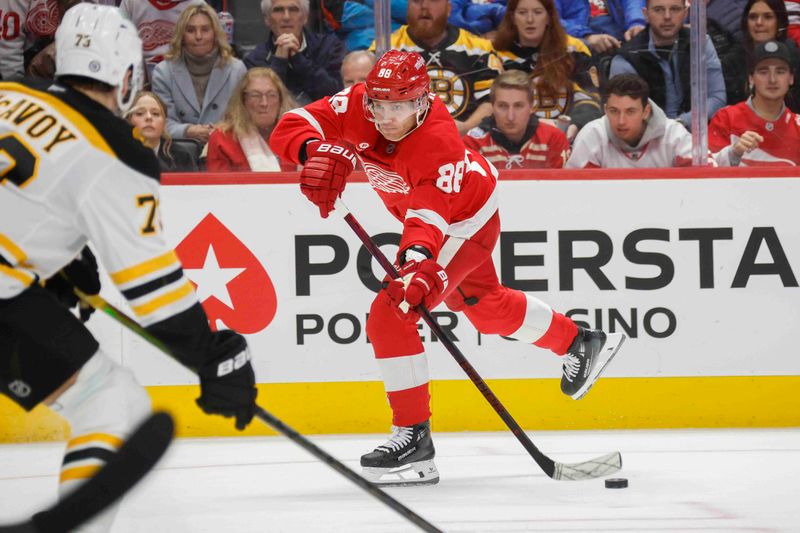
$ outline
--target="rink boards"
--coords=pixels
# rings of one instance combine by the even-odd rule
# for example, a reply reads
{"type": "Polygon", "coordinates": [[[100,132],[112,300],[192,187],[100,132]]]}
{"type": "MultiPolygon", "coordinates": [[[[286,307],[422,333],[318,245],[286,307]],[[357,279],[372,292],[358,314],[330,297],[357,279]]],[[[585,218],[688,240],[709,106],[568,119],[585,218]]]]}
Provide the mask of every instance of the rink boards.
{"type": "MultiPolygon", "coordinates": [[[[560,362],[549,352],[498,337],[480,337],[463,315],[437,308],[437,321],[456,336],[460,348],[522,426],[531,429],[800,426],[800,366],[796,338],[800,328],[800,231],[797,211],[800,179],[783,170],[712,169],[703,171],[667,169],[646,171],[506,172],[499,186],[503,233],[493,256],[503,283],[524,290],[587,325],[625,333],[630,337],[604,378],[586,398],[576,403],[559,392],[560,362]]],[[[213,324],[246,332],[251,347],[263,405],[304,433],[384,432],[391,418],[364,328],[369,306],[382,275],[341,218],[320,219],[317,210],[298,192],[297,175],[165,175],[161,201],[165,233],[176,248],[213,324]]],[[[193,405],[197,390],[189,374],[99,313],[89,323],[108,353],[133,369],[155,402],[176,414],[181,436],[233,435],[230,422],[206,417],[193,405]]],[[[431,368],[434,427],[445,431],[502,429],[501,421],[426,326],[420,328],[431,368]]],[[[394,256],[400,224],[388,215],[362,175],[355,175],[343,198],[360,223],[394,256]]],[[[0,441],[58,439],[65,435],[62,421],[42,408],[29,418],[3,398],[0,402],[0,441]]],[[[107,279],[103,294],[115,304],[126,305],[107,279]]],[[[252,434],[270,434],[264,427],[251,427],[252,434]]]]}

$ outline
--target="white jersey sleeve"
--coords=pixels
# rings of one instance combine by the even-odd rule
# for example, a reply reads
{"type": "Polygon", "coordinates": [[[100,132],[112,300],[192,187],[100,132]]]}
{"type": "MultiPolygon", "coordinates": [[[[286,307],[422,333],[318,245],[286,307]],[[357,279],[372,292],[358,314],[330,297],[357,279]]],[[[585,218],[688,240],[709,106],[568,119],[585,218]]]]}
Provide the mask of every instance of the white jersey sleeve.
{"type": "Polygon", "coordinates": [[[193,287],[183,273],[181,264],[177,256],[164,239],[159,209],[158,183],[137,173],[119,161],[113,159],[86,189],[77,206],[77,222],[80,229],[95,246],[112,280],[127,299],[140,322],[146,326],[183,311],[197,302],[193,287]]]}

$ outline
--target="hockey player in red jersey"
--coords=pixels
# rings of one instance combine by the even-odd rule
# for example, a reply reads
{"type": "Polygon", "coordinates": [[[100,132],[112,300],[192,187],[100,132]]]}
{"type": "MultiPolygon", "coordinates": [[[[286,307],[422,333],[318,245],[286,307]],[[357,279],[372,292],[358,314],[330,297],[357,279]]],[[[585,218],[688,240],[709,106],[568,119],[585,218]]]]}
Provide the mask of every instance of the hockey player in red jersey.
{"type": "Polygon", "coordinates": [[[393,434],[387,442],[360,458],[365,477],[379,484],[435,484],[439,479],[430,432],[429,381],[428,365],[416,324],[420,316],[412,309],[421,303],[430,309],[444,301],[450,309],[463,312],[479,331],[513,337],[565,356],[561,389],[576,400],[586,393],[602,369],[597,356],[607,339],[603,331],[584,329],[531,295],[500,285],[491,256],[500,231],[495,168],[480,155],[466,149],[444,104],[429,91],[429,80],[422,57],[414,52],[389,51],[378,61],[365,82],[284,115],[271,136],[272,150],[281,158],[304,164],[300,179],[302,193],[319,208],[321,216],[327,217],[345,186],[346,179],[360,159],[371,184],[389,210],[403,225],[397,261],[403,279],[387,282],[373,302],[366,327],[383,379],[393,415],[393,434]]]}
{"type": "Polygon", "coordinates": [[[794,166],[800,164],[800,117],[786,107],[784,100],[794,82],[793,58],[786,44],[776,41],[767,41],[756,46],[749,76],[750,84],[753,88],[753,95],[747,101],[723,108],[714,115],[709,126],[709,148],[720,166],[731,166],[794,166]]]}

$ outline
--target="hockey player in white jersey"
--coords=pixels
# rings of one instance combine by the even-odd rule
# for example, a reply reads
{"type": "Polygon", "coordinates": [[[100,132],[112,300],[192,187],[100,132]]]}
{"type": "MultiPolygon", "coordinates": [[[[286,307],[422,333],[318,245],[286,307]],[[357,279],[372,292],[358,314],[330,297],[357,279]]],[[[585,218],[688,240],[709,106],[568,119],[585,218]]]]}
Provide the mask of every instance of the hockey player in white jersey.
{"type": "MultiPolygon", "coordinates": [[[[256,388],[245,339],[234,331],[213,332],[174,251],[164,241],[159,214],[159,166],[154,154],[133,137],[131,127],[116,115],[129,107],[139,83],[142,45],[134,27],[115,8],[84,3],[68,10],[56,35],[57,81],[41,88],[0,81],[0,391],[28,411],[43,402],[64,416],[72,428],[60,475],[60,492],[64,492],[89,478],[150,411],[149,397],[130,372],[109,358],[80,320],[64,306],[49,288],[68,301],[71,293],[58,283],[66,278],[87,293],[99,292],[99,280],[86,246],[89,241],[142,324],[186,365],[200,375],[199,406],[206,412],[235,418],[236,427],[243,430],[255,413],[256,388]]],[[[84,531],[108,531],[114,513],[107,513],[84,531]]]]}

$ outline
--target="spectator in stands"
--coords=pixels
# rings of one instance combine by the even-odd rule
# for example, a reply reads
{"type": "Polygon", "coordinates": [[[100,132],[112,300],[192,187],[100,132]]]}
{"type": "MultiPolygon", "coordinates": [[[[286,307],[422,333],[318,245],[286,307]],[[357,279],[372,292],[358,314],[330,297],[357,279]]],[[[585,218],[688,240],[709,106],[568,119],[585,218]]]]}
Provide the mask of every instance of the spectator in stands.
{"type": "Polygon", "coordinates": [[[743,44],[731,33],[716,20],[707,15],[706,25],[707,35],[711,40],[720,62],[726,93],[726,103],[729,105],[743,101],[747,98],[746,85],[747,68],[746,63],[743,59],[745,55],[743,44]]]}
{"type": "MultiPolygon", "coordinates": [[[[566,166],[570,168],[652,168],[692,166],[692,136],[678,121],[667,118],[665,114],[649,97],[649,87],[645,80],[635,74],[622,74],[612,78],[607,85],[605,95],[605,116],[590,123],[578,133],[566,166]]],[[[709,158],[709,163],[714,164],[713,159],[709,158]]]]}
{"type": "Polygon", "coordinates": [[[119,6],[122,14],[134,24],[143,43],[143,57],[150,73],[155,65],[163,60],[175,32],[175,25],[181,13],[191,4],[200,2],[204,0],[122,0],[119,6]]]}
{"type": "Polygon", "coordinates": [[[510,70],[498,76],[492,86],[490,96],[492,107],[492,115],[481,122],[480,126],[473,129],[464,137],[464,144],[482,155],[498,168],[562,168],[568,156],[569,143],[564,133],[558,128],[540,121],[533,113],[534,90],[529,76],[520,70],[510,70]]]}
{"type": "Polygon", "coordinates": [[[535,91],[534,112],[541,119],[567,124],[567,138],[572,139],[578,130],[592,120],[602,115],[599,100],[599,80],[597,70],[592,61],[591,53],[584,43],[577,38],[567,35],[561,25],[553,0],[509,0],[507,10],[493,42],[495,48],[502,59],[505,69],[522,70],[532,76],[535,91]]]}
{"type": "Polygon", "coordinates": [[[800,0],[786,0],[784,3],[787,11],[788,19],[787,35],[796,45],[800,46],[800,0]]]}
{"type": "Polygon", "coordinates": [[[560,19],[566,31],[571,35],[583,39],[594,54],[611,53],[621,46],[622,42],[628,41],[645,28],[645,21],[643,17],[643,9],[645,5],[645,0],[556,0],[556,7],[560,15],[560,19]]]}
{"type": "MultiPolygon", "coordinates": [[[[752,56],[756,45],[772,40],[786,43],[793,60],[793,69],[797,69],[800,64],[800,51],[792,39],[787,39],[788,23],[788,16],[784,2],[780,0],[748,0],[742,15],[741,24],[742,29],[745,33],[746,64],[752,67],[752,56]]],[[[796,79],[786,97],[786,104],[795,113],[800,112],[800,80],[796,79]]],[[[745,71],[738,82],[744,84],[749,95],[752,91],[745,71]]]]}
{"type": "Polygon", "coordinates": [[[0,5],[0,56],[0,75],[7,81],[21,78],[27,74],[39,77],[52,78],[55,71],[53,37],[65,11],[76,4],[80,0],[1,0],[0,5]],[[31,63],[41,53],[33,71],[29,70],[31,63]]]}
{"type": "Polygon", "coordinates": [[[171,138],[166,131],[166,107],[159,97],[152,92],[142,91],[137,94],[133,103],[125,116],[129,123],[136,127],[143,140],[143,144],[154,151],[157,156],[162,171],[174,171],[193,172],[198,170],[197,162],[189,151],[182,146],[173,143],[171,138]]]}
{"type": "Polygon", "coordinates": [[[346,51],[344,45],[335,35],[328,33],[316,33],[304,28],[309,15],[309,0],[262,0],[261,8],[268,31],[267,39],[246,56],[244,60],[247,68],[260,67],[268,67],[278,74],[299,105],[304,105],[323,97],[333,95],[343,88],[341,73],[342,60],[346,51]]]}
{"type": "Polygon", "coordinates": [[[215,11],[205,3],[191,5],[183,12],[176,23],[176,31],[164,60],[155,67],[152,82],[153,90],[167,105],[167,129],[172,138],[190,138],[206,143],[215,123],[220,120],[236,86],[246,72],[244,64],[234,57],[215,11]]]}
{"type": "Polygon", "coordinates": [[[756,44],[762,43],[772,40],[785,40],[788,27],[788,15],[783,0],[748,0],[741,14],[740,24],[744,36],[748,51],[752,52],[756,44]]]}
{"type": "Polygon", "coordinates": [[[237,87],[227,107],[223,121],[218,124],[209,141],[206,168],[210,171],[260,171],[297,170],[296,166],[291,164],[282,165],[270,149],[268,142],[272,131],[280,116],[296,106],[288,90],[276,73],[269,68],[257,67],[248,71],[237,87]]]}
{"type": "Polygon", "coordinates": [[[793,58],[786,44],[776,41],[768,41],[757,45],[754,51],[754,59],[749,78],[755,94],[747,101],[721,109],[713,118],[709,127],[709,149],[713,152],[718,163],[723,166],[786,165],[800,165],[800,118],[786,107],[784,99],[794,81],[794,69],[793,58]]]}
{"type": "Polygon", "coordinates": [[[342,61],[341,73],[345,89],[357,83],[365,81],[367,75],[374,65],[376,61],[375,55],[371,52],[364,50],[357,50],[347,54],[342,61]]]}
{"type": "Polygon", "coordinates": [[[706,9],[707,19],[714,22],[720,27],[732,35],[734,40],[741,44],[744,42],[744,34],[741,25],[741,19],[747,0],[706,0],[706,9]]]}
{"type": "MultiPolygon", "coordinates": [[[[683,24],[687,14],[685,0],[648,0],[644,13],[648,23],[647,29],[622,46],[617,56],[611,62],[610,77],[625,73],[637,74],[646,80],[650,88],[650,98],[666,113],[667,117],[679,120],[688,130],[691,126],[691,108],[689,30],[683,24]]],[[[706,35],[705,57],[707,68],[707,104],[709,117],[726,104],[726,89],[720,61],[710,38],[706,35]]]]}
{"type": "Polygon", "coordinates": [[[447,106],[462,135],[479,124],[482,119],[491,114],[491,105],[488,100],[493,79],[502,71],[501,62],[492,50],[492,43],[465,30],[449,24],[450,5],[449,0],[408,0],[408,24],[401,27],[391,35],[391,48],[419,53],[426,62],[426,68],[431,80],[431,88],[447,106]]]}
{"type": "MultiPolygon", "coordinates": [[[[368,2],[361,0],[337,0],[332,2],[328,0],[323,0],[320,5],[327,25],[345,42],[347,51],[368,49],[375,38],[375,14],[372,1],[368,2]]],[[[392,32],[407,22],[407,0],[390,0],[390,16],[392,32]]]]}

